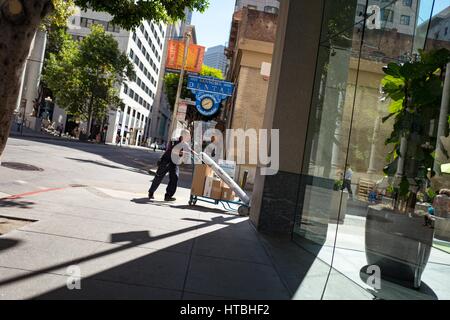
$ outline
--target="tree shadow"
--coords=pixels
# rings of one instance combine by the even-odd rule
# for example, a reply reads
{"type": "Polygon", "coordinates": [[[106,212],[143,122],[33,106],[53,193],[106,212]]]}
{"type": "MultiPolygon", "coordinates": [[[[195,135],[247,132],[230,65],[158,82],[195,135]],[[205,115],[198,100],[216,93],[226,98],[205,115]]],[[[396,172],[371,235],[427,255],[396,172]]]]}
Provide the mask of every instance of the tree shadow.
{"type": "Polygon", "coordinates": [[[171,208],[179,210],[185,210],[198,211],[207,213],[211,213],[224,214],[232,215],[232,212],[230,211],[214,208],[196,205],[195,206],[185,205],[180,205],[172,204],[164,201],[152,200],[148,199],[150,198],[135,198],[137,199],[132,199],[131,202],[142,205],[149,205],[168,208],[171,208]]]}
{"type": "MultiPolygon", "coordinates": [[[[197,229],[216,225],[233,226],[232,221],[237,217],[215,217],[209,221],[204,219],[203,224],[196,225],[157,236],[151,236],[150,231],[137,231],[114,234],[110,235],[110,244],[118,244],[110,249],[98,252],[85,257],[71,260],[28,273],[6,279],[0,280],[0,288],[4,286],[35,277],[44,274],[54,273],[58,270],[67,268],[74,265],[80,265],[86,262],[122,252],[133,248],[168,238],[180,235],[197,230],[197,229]]],[[[87,293],[89,296],[89,288],[85,288],[78,292],[68,290],[67,287],[64,287],[42,295],[37,298],[46,299],[83,298],[87,293]]],[[[137,273],[133,266],[134,261],[132,261],[96,275],[94,278],[102,278],[102,276],[111,272],[115,273],[119,272],[121,277],[125,277],[137,273]]],[[[146,261],[141,271],[149,268],[153,268],[152,263],[146,261]]],[[[158,272],[164,272],[164,268],[159,267],[158,272]]],[[[183,245],[183,243],[179,243],[171,248],[183,245]]],[[[158,277],[157,273],[153,277],[158,277]]],[[[147,259],[151,260],[150,255],[147,259]]],[[[98,298],[102,298],[101,294],[98,298]]]]}
{"type": "Polygon", "coordinates": [[[13,248],[13,247],[18,245],[20,242],[19,240],[4,238],[0,238],[0,252],[3,251],[13,248]]]}
{"type": "Polygon", "coordinates": [[[19,200],[20,199],[13,199],[3,198],[5,199],[0,199],[0,208],[13,208],[28,209],[32,209],[32,206],[35,205],[35,202],[19,200]]]}
{"type": "Polygon", "coordinates": [[[120,170],[124,170],[142,174],[148,174],[148,172],[142,169],[132,168],[134,169],[129,169],[122,167],[116,166],[98,161],[83,159],[72,158],[66,157],[66,159],[75,161],[87,164],[92,164],[108,168],[113,169],[120,170]]]}

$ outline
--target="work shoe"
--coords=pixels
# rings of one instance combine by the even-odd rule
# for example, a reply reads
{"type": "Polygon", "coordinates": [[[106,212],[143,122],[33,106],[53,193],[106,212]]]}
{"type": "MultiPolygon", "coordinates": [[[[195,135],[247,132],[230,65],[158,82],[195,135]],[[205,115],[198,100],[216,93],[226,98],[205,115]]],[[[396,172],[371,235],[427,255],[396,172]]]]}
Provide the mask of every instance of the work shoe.
{"type": "Polygon", "coordinates": [[[175,202],[176,200],[176,198],[170,197],[165,197],[165,201],[168,202],[175,202]]]}
{"type": "Polygon", "coordinates": [[[148,196],[149,200],[153,200],[154,198],[154,197],[153,193],[150,193],[149,191],[148,196]]]}

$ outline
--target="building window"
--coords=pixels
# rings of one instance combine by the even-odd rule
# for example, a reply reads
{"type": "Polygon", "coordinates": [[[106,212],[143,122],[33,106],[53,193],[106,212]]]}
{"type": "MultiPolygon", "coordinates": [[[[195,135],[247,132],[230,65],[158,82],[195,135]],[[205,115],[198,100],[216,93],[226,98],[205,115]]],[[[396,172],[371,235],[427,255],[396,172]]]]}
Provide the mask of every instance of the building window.
{"type": "Polygon", "coordinates": [[[412,7],[412,0],[403,0],[403,5],[408,7],[412,7]]]}
{"type": "Polygon", "coordinates": [[[111,23],[108,23],[107,28],[106,30],[110,32],[112,32],[119,33],[120,31],[120,27],[117,26],[111,23]]]}
{"type": "Polygon", "coordinates": [[[384,21],[389,22],[393,22],[394,14],[395,13],[391,10],[387,9],[382,9],[381,12],[381,20],[384,21]]]}
{"type": "Polygon", "coordinates": [[[269,6],[265,6],[264,9],[265,12],[274,14],[278,14],[278,9],[277,7],[269,6]]]}
{"type": "Polygon", "coordinates": [[[410,25],[410,16],[406,15],[401,15],[400,22],[401,25],[410,25]]]}

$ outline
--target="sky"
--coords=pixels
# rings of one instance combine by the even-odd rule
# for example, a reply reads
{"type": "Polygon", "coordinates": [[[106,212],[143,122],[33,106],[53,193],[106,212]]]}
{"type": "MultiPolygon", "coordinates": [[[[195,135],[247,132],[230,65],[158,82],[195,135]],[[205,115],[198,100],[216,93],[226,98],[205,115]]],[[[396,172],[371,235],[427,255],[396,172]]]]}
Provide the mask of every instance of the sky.
{"type": "Polygon", "coordinates": [[[235,0],[210,0],[210,7],[202,14],[194,11],[192,24],[196,26],[197,40],[198,44],[206,47],[207,48],[219,45],[225,45],[228,41],[232,18],[234,10],[235,0]]]}
{"type": "MultiPolygon", "coordinates": [[[[433,1],[429,0],[422,0],[421,2],[420,13],[419,17],[420,17],[419,23],[423,22],[429,19],[430,17],[430,13],[433,3],[433,1]]],[[[433,15],[435,15],[439,13],[450,5],[450,0],[435,0],[434,5],[433,15]]]]}

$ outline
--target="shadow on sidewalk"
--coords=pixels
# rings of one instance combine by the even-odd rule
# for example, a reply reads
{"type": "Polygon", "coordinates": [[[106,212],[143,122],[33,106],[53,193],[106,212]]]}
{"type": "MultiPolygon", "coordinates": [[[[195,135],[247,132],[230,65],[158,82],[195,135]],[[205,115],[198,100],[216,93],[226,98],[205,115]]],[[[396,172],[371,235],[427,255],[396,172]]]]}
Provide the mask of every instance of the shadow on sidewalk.
{"type": "Polygon", "coordinates": [[[0,208],[13,208],[28,209],[32,209],[32,206],[36,204],[35,203],[30,201],[25,201],[18,199],[14,199],[2,198],[4,199],[0,199],[0,208]]]}
{"type": "Polygon", "coordinates": [[[116,166],[98,161],[83,159],[81,159],[66,157],[66,159],[75,161],[88,164],[92,164],[97,165],[108,168],[112,169],[123,170],[129,171],[142,174],[148,174],[148,172],[142,169],[135,169],[137,168],[131,169],[132,170],[122,167],[116,166]]]}
{"type": "MultiPolygon", "coordinates": [[[[248,221],[233,223],[238,217],[216,217],[209,220],[196,220],[199,224],[158,236],[152,236],[151,232],[142,230],[130,232],[111,234],[110,242],[117,245],[82,258],[64,262],[39,270],[6,279],[0,280],[0,290],[5,286],[31,279],[40,275],[52,273],[76,265],[83,271],[87,262],[113,255],[117,258],[119,253],[154,242],[190,232],[204,230],[201,236],[193,234],[191,239],[183,240],[163,250],[155,251],[130,261],[124,256],[125,262],[81,279],[81,290],[69,290],[66,286],[67,277],[61,276],[61,287],[35,296],[33,299],[56,299],[60,300],[97,299],[188,299],[191,293],[222,299],[291,299],[291,294],[269,261],[264,249],[249,226],[248,221]],[[219,230],[208,232],[208,227],[221,227],[219,230]],[[179,252],[184,248],[186,253],[179,252]],[[251,235],[252,239],[246,240],[251,235]],[[196,247],[196,242],[201,247],[196,247]]],[[[100,264],[95,268],[102,269],[100,264]]]]}
{"type": "Polygon", "coordinates": [[[0,238],[0,252],[3,251],[10,249],[16,246],[20,243],[20,241],[13,239],[4,238],[0,238]]]}
{"type": "Polygon", "coordinates": [[[230,211],[214,208],[201,206],[177,205],[166,202],[165,201],[151,200],[147,198],[141,198],[137,199],[132,199],[131,202],[138,204],[145,205],[149,205],[161,207],[171,208],[181,210],[185,210],[198,211],[208,213],[226,214],[231,215],[230,211]]]}

